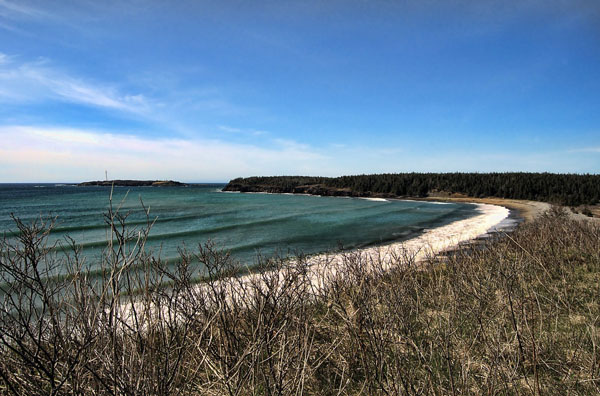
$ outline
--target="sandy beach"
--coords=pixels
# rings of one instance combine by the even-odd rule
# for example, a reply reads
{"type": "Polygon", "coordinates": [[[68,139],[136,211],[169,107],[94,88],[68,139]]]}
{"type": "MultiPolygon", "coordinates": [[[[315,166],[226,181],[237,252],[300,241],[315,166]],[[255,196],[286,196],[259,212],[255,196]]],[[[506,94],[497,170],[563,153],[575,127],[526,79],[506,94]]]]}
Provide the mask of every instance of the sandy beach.
{"type": "Polygon", "coordinates": [[[431,201],[473,203],[503,206],[511,210],[516,211],[518,216],[529,222],[539,216],[550,208],[551,204],[544,202],[499,198],[489,197],[483,198],[479,198],[460,196],[437,196],[433,195],[427,198],[422,198],[418,200],[431,201]]]}
{"type": "MultiPolygon", "coordinates": [[[[381,246],[370,247],[346,252],[321,254],[308,257],[304,263],[306,270],[306,278],[313,290],[320,290],[336,277],[344,275],[339,271],[344,271],[350,261],[360,256],[362,264],[370,268],[364,268],[368,273],[370,269],[387,270],[396,266],[417,263],[425,259],[454,248],[461,244],[466,243],[495,230],[511,213],[506,207],[484,203],[476,203],[479,214],[470,218],[459,220],[443,226],[427,230],[417,237],[381,246]]],[[[236,282],[217,282],[226,289],[230,289],[226,292],[233,298],[246,295],[251,290],[261,289],[265,284],[266,280],[278,276],[281,281],[285,276],[282,272],[252,273],[251,268],[248,274],[238,277],[236,282]]],[[[289,266],[295,266],[293,260],[289,266]]]]}
{"type": "Polygon", "coordinates": [[[310,257],[307,262],[311,279],[314,286],[322,285],[329,277],[336,275],[338,270],[343,267],[343,262],[349,254],[357,254],[365,258],[364,263],[371,263],[379,268],[389,269],[396,265],[401,265],[409,261],[418,262],[446,251],[473,240],[489,232],[493,232],[509,216],[510,212],[506,207],[487,203],[476,203],[479,214],[470,218],[459,220],[443,226],[427,230],[420,235],[410,239],[381,246],[371,247],[356,250],[349,253],[345,252],[333,254],[323,254],[310,257]]]}
{"type": "MultiPolygon", "coordinates": [[[[530,222],[551,208],[552,204],[546,202],[500,198],[489,197],[483,198],[479,198],[456,196],[446,197],[448,196],[433,196],[426,198],[420,198],[419,200],[435,202],[453,202],[476,203],[489,204],[507,207],[512,211],[516,212],[517,217],[521,218],[526,222],[530,222]]],[[[600,205],[592,205],[587,207],[594,213],[594,217],[587,216],[582,213],[575,213],[568,207],[563,207],[570,218],[579,221],[591,221],[600,222],[600,205]]]]}
{"type": "MultiPolygon", "coordinates": [[[[473,240],[489,232],[493,232],[511,213],[507,207],[485,203],[476,203],[479,214],[469,218],[456,221],[443,226],[426,230],[419,236],[406,240],[380,246],[369,247],[345,252],[320,254],[308,257],[304,263],[306,278],[309,282],[312,289],[316,291],[321,289],[337,276],[344,276],[341,272],[347,267],[349,258],[360,256],[362,263],[375,269],[389,270],[395,266],[416,263],[473,240]]],[[[212,287],[223,287],[230,298],[241,298],[254,290],[262,289],[267,281],[277,277],[282,281],[285,277],[285,273],[273,271],[258,273],[249,269],[247,274],[237,277],[235,282],[219,281],[212,287]]],[[[129,302],[121,306],[125,318],[129,315],[129,302]]],[[[208,286],[201,283],[197,285],[200,290],[208,286]]],[[[295,263],[293,261],[288,264],[293,268],[295,263]]],[[[372,268],[363,268],[368,272],[372,268]]]]}

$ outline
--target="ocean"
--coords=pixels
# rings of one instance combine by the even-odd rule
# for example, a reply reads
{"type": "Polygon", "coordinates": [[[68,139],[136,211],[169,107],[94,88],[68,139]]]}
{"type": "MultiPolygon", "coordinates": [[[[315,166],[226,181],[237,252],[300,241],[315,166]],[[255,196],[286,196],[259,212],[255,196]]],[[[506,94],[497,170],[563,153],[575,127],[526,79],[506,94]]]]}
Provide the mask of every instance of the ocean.
{"type": "MultiPolygon", "coordinates": [[[[256,263],[257,254],[268,257],[274,255],[312,254],[384,244],[417,236],[422,231],[476,215],[476,205],[457,203],[439,203],[398,200],[380,200],[276,194],[247,194],[222,192],[223,184],[194,184],[187,187],[114,187],[111,205],[126,217],[126,225],[134,232],[148,225],[144,207],[149,208],[149,219],[154,222],[146,246],[147,251],[166,260],[177,260],[181,247],[194,252],[199,244],[211,241],[219,248],[229,252],[242,266],[250,266],[256,263]]],[[[26,224],[42,220],[55,222],[48,242],[55,245],[59,253],[71,237],[80,248],[90,270],[96,269],[107,243],[108,229],[105,217],[109,206],[111,188],[94,186],[82,187],[60,184],[0,184],[0,234],[9,239],[17,237],[14,216],[26,224]]]]}

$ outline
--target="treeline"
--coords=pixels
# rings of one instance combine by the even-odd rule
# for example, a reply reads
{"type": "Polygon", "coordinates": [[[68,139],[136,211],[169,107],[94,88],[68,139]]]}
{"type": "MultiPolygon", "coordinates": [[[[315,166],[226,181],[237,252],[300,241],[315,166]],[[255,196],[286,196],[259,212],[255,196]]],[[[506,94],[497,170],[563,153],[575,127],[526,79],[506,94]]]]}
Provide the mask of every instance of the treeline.
{"type": "Polygon", "coordinates": [[[473,197],[494,197],[542,201],[571,206],[597,204],[600,200],[600,175],[592,175],[540,173],[406,173],[345,176],[333,178],[296,176],[256,177],[233,179],[225,189],[232,191],[310,192],[307,187],[312,185],[313,191],[328,192],[334,195],[341,190],[351,191],[351,195],[363,196],[374,195],[409,197],[425,197],[438,193],[463,194],[473,197]],[[322,187],[315,190],[313,186],[322,187]]]}
{"type": "Polygon", "coordinates": [[[324,185],[331,181],[333,178],[323,177],[297,176],[279,176],[259,177],[255,177],[241,178],[237,178],[230,181],[224,189],[226,191],[258,192],[259,191],[268,192],[293,193],[298,187],[303,186],[324,185]]]}

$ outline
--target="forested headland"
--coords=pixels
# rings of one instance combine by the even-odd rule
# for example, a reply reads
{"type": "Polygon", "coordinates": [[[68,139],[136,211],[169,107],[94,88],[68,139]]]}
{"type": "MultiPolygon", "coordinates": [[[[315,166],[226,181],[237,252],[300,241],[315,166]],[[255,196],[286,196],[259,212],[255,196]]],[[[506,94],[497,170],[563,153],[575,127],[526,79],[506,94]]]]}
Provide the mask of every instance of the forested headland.
{"type": "Polygon", "coordinates": [[[370,196],[389,197],[422,197],[459,194],[477,198],[490,197],[540,201],[569,206],[586,205],[593,205],[600,202],[600,175],[592,174],[575,174],[529,173],[396,173],[346,176],[336,177],[283,176],[237,178],[230,181],[224,191],[320,194],[321,195],[366,197],[370,196]]]}

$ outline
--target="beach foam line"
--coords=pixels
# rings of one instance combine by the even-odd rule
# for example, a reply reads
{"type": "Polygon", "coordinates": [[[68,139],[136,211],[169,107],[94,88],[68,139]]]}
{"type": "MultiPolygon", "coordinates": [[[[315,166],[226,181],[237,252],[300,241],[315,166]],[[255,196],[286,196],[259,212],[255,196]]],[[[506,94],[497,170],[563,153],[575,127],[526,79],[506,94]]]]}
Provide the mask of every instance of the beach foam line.
{"type": "MultiPolygon", "coordinates": [[[[395,267],[421,262],[465,242],[473,240],[485,234],[502,221],[507,218],[510,212],[507,208],[488,204],[475,204],[480,214],[439,227],[428,230],[416,237],[405,241],[396,242],[382,246],[364,248],[346,252],[320,254],[306,258],[306,278],[311,289],[316,291],[325,289],[335,278],[345,276],[347,267],[356,255],[360,255],[366,273],[375,270],[389,270],[395,267]]],[[[251,273],[238,278],[240,282],[236,283],[235,290],[228,290],[232,294],[240,295],[248,292],[247,288],[262,288],[266,278],[278,277],[281,285],[285,275],[281,272],[274,271],[266,274],[251,273]]],[[[289,266],[295,266],[293,260],[289,266]]]]}
{"type": "MultiPolygon", "coordinates": [[[[373,268],[388,269],[406,264],[407,258],[412,262],[420,262],[466,242],[473,240],[488,233],[509,216],[510,212],[507,208],[495,205],[475,203],[479,214],[466,219],[458,220],[447,225],[427,230],[417,237],[408,240],[396,242],[381,246],[369,247],[345,252],[320,254],[306,258],[307,276],[311,283],[311,287],[319,289],[326,285],[328,279],[332,279],[345,267],[344,262],[350,255],[357,254],[365,258],[364,263],[374,263],[373,268]]],[[[243,287],[244,284],[256,286],[264,278],[265,274],[250,273],[239,277],[238,287],[243,287]]],[[[283,276],[275,271],[266,276],[283,276]]],[[[290,265],[294,265],[293,259],[290,265]]]]}
{"type": "Polygon", "coordinates": [[[315,287],[324,286],[324,279],[337,275],[337,270],[343,267],[343,262],[349,254],[358,254],[365,258],[366,263],[376,263],[378,268],[387,269],[408,263],[402,262],[402,258],[410,258],[411,261],[420,262],[466,242],[473,240],[488,233],[509,216],[510,212],[507,208],[495,205],[476,203],[477,210],[481,213],[470,218],[459,220],[443,226],[427,230],[420,235],[410,239],[381,246],[363,248],[350,252],[345,252],[333,254],[322,254],[308,258],[309,270],[311,274],[311,280],[315,287]]]}
{"type": "MultiPolygon", "coordinates": [[[[306,280],[310,289],[316,292],[322,290],[338,277],[343,277],[348,264],[348,259],[355,255],[360,255],[366,267],[366,272],[379,269],[388,270],[400,266],[420,262],[461,244],[475,239],[486,234],[509,216],[510,211],[504,207],[495,205],[475,203],[480,214],[439,227],[427,230],[415,238],[382,246],[364,248],[351,251],[331,254],[321,254],[306,258],[305,268],[306,280]]],[[[228,299],[234,300],[265,288],[266,282],[271,283],[278,279],[280,286],[284,284],[285,273],[286,269],[278,272],[252,273],[238,277],[235,282],[217,281],[210,287],[224,290],[228,299]]],[[[140,303],[130,301],[120,304],[119,315],[127,321],[133,320],[131,307],[140,303]]],[[[198,291],[207,290],[208,284],[199,283],[196,287],[198,291]]],[[[169,304],[158,309],[169,310],[169,304]]],[[[178,321],[178,317],[175,315],[172,320],[178,321]]],[[[290,267],[295,266],[292,260],[290,267]]]]}
{"type": "Polygon", "coordinates": [[[371,201],[380,202],[390,202],[386,199],[382,198],[364,197],[360,197],[360,199],[371,201]]]}

